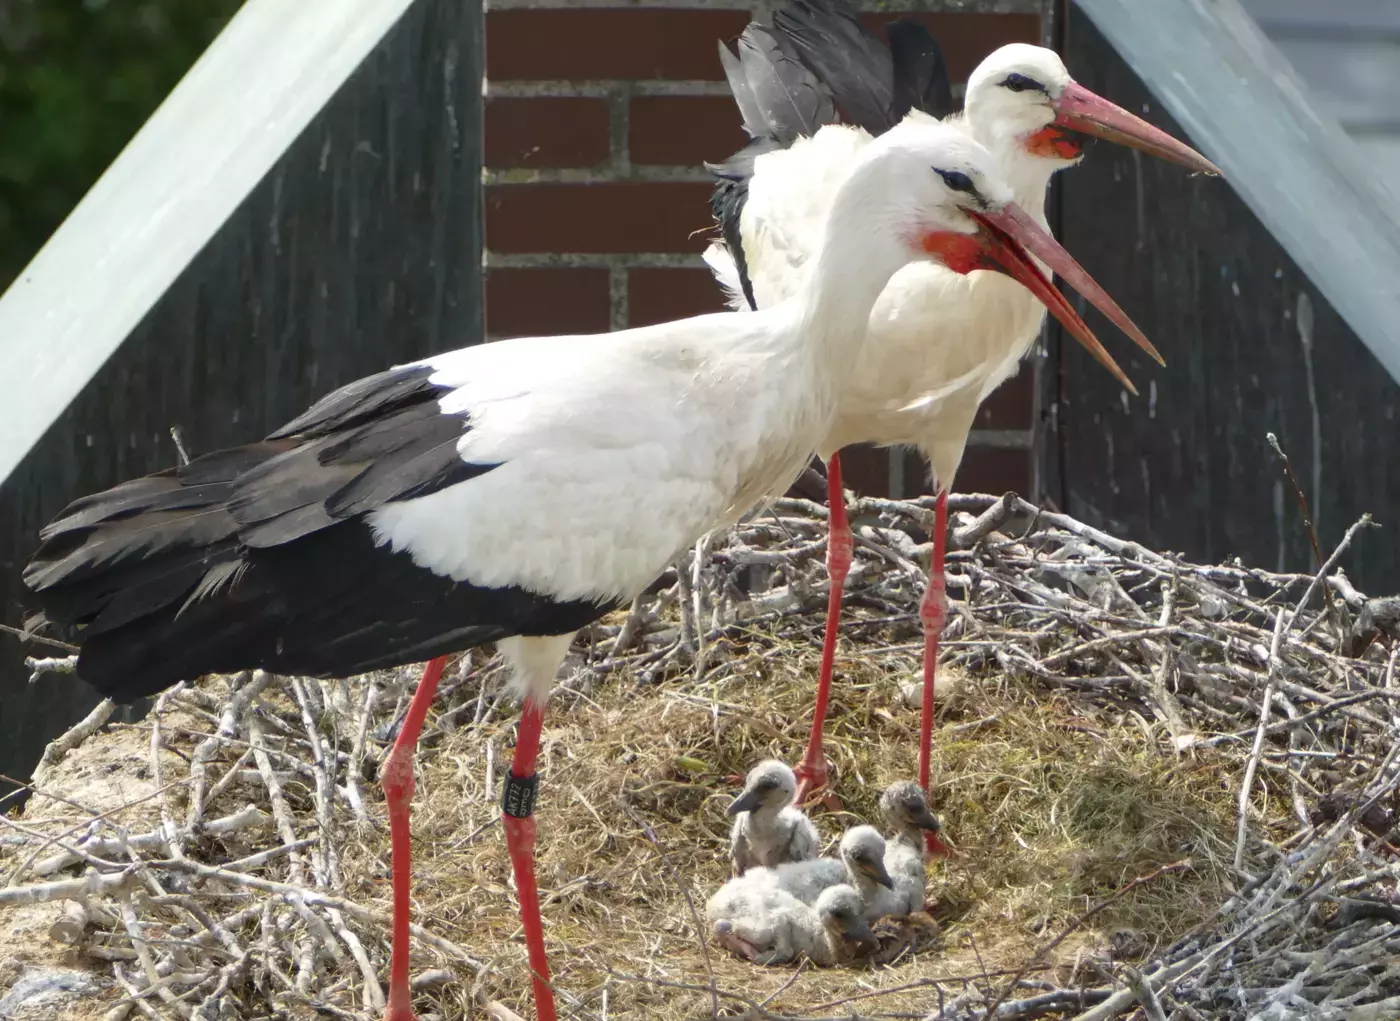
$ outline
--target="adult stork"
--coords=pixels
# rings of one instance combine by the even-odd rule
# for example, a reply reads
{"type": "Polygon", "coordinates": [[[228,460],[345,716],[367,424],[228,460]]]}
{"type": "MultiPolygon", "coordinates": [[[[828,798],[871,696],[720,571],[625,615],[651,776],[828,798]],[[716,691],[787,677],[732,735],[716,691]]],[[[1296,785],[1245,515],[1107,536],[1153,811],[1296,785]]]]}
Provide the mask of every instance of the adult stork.
{"type": "MultiPolygon", "coordinates": [[[[902,123],[925,122],[946,113],[951,100],[941,50],[919,23],[905,19],[890,25],[888,49],[842,0],[794,0],[776,13],[772,30],[754,21],[740,37],[737,56],[721,43],[721,58],[751,143],[723,164],[712,167],[719,179],[712,204],[722,235],[705,256],[735,309],[761,309],[797,293],[814,258],[827,205],[871,141],[902,123]]],[[[1041,329],[1043,308],[1008,281],[990,274],[959,275],[925,262],[897,272],[873,310],[866,347],[842,392],[836,421],[818,451],[828,465],[830,601],[813,720],[805,755],[797,768],[800,801],[828,780],[822,742],[842,593],[854,546],[843,498],[839,450],[849,444],[917,445],[926,453],[938,488],[929,581],[919,608],[924,640],[919,783],[928,790],[938,641],[946,615],[944,568],[947,492],[952,485],[978,408],[1001,382],[1013,375],[1041,329]]],[[[997,161],[997,170],[1033,223],[1047,230],[1043,197],[1052,174],[1079,162],[1083,133],[1118,142],[1203,173],[1219,173],[1215,166],[1186,145],[1076,83],[1053,50],[1015,43],[992,52],[974,71],[967,86],[965,112],[947,122],[982,143],[997,161]]],[[[1115,306],[1104,311],[1159,363],[1162,357],[1115,306]]],[[[936,832],[928,834],[929,849],[943,849],[936,832]]],[[[1131,393],[1132,384],[1105,361],[1131,393]]]]}
{"type": "Polygon", "coordinates": [[[516,881],[539,1019],[555,1018],[534,873],[536,766],[545,701],[576,630],[615,607],[624,606],[698,538],[790,484],[830,428],[841,383],[854,366],[873,304],[893,274],[913,259],[936,259],[959,273],[994,265],[1046,303],[1071,332],[1096,345],[1087,327],[1031,260],[1034,253],[1103,307],[1109,301],[1056,243],[1013,204],[985,149],[958,131],[932,124],[904,127],[867,146],[828,206],[826,233],[807,284],[792,299],[746,317],[722,313],[607,335],[521,339],[467,348],[390,370],[340,388],[263,441],[220,452],[77,501],[48,526],[24,577],[43,615],[79,642],[78,674],[110,698],[127,701],[206,674],[256,668],[332,678],[430,659],[381,774],[391,829],[394,904],[388,1021],[409,1021],[409,803],[413,790],[413,751],[448,654],[493,640],[511,666],[524,706],[503,798],[503,822],[516,881]]]}

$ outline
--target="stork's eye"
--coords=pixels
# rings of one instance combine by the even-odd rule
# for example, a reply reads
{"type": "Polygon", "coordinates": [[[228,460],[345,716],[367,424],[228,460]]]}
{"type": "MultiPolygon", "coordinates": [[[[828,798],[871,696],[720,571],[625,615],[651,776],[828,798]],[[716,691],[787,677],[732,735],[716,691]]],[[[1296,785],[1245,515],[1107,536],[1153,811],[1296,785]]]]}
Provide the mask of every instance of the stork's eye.
{"type": "Polygon", "coordinates": [[[948,187],[956,192],[975,193],[976,189],[970,177],[965,173],[958,171],[948,171],[935,168],[948,187]]]}
{"type": "Polygon", "coordinates": [[[1018,73],[1010,73],[999,85],[1015,92],[1034,91],[1047,92],[1046,86],[1031,77],[1018,73]]]}

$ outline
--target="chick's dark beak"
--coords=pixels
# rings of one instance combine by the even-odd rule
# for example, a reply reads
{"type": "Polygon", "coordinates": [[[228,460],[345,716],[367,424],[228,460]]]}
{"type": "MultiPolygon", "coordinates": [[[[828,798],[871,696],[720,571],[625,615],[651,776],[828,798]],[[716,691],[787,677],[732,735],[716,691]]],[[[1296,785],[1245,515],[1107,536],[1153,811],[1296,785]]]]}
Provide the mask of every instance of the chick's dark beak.
{"type": "Polygon", "coordinates": [[[727,808],[726,815],[733,816],[744,812],[753,811],[761,805],[761,794],[755,789],[750,789],[741,793],[727,808]]]}

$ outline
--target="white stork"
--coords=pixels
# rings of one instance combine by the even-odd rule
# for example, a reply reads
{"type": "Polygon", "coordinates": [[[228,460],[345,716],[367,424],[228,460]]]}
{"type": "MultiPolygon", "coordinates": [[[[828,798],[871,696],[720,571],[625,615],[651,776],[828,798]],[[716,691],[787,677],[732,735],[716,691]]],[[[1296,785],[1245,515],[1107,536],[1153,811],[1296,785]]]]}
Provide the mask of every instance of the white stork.
{"type": "MultiPolygon", "coordinates": [[[[996,264],[1047,303],[1070,331],[1093,344],[1088,328],[1031,261],[1028,250],[1069,276],[1082,277],[1069,255],[1015,206],[981,145],[944,126],[911,124],[866,147],[827,206],[828,225],[807,284],[791,299],[750,315],[717,314],[606,335],[520,339],[466,348],[380,373],[338,389],[270,437],[78,500],[49,525],[23,577],[43,616],[81,644],[77,673],[107,696],[126,702],[207,673],[257,669],[331,678],[430,659],[382,773],[392,840],[394,909],[388,1020],[409,1021],[409,804],[413,790],[413,752],[447,655],[493,640],[511,665],[524,706],[502,806],[540,1019],[555,1019],[534,871],[536,764],[545,701],[576,629],[632,599],[704,533],[733,522],[758,500],[786,489],[831,427],[837,395],[855,365],[872,307],[893,274],[911,260],[933,258],[959,269],[996,264]]],[[[1085,295],[1102,306],[1107,296],[1087,282],[1085,295]]]]}
{"type": "MultiPolygon", "coordinates": [[[[795,0],[777,12],[773,30],[753,22],[739,39],[738,58],[721,43],[720,53],[751,144],[714,170],[720,179],[712,204],[723,235],[705,255],[735,309],[764,308],[798,293],[812,263],[830,201],[872,140],[900,123],[925,122],[947,112],[951,99],[940,49],[919,23],[904,19],[889,26],[889,49],[863,26],[844,0],[795,0]],[[839,110],[855,123],[839,125],[839,110]]],[[[831,584],[824,646],[809,744],[799,767],[799,804],[828,781],[822,741],[842,592],[854,545],[845,511],[838,451],[849,444],[918,445],[927,455],[938,490],[929,582],[919,611],[925,637],[919,783],[928,790],[938,640],[946,614],[944,559],[947,499],[979,406],[1019,365],[1040,331],[1045,309],[1010,281],[992,274],[961,275],[921,262],[898,272],[873,309],[866,347],[840,395],[839,414],[818,452],[827,463],[830,517],[827,561],[831,584]]],[[[1076,83],[1053,50],[1015,43],[992,52],[974,71],[967,87],[964,114],[946,118],[952,126],[981,142],[997,159],[997,171],[1035,224],[1047,229],[1043,198],[1051,176],[1081,158],[1081,132],[1122,143],[1203,173],[1219,170],[1192,149],[1076,83]]],[[[1115,305],[1103,311],[1159,363],[1160,355],[1115,305]]],[[[1137,392],[1101,351],[1092,351],[1131,392],[1137,392]]],[[[944,850],[936,832],[928,833],[929,850],[944,850]]]]}

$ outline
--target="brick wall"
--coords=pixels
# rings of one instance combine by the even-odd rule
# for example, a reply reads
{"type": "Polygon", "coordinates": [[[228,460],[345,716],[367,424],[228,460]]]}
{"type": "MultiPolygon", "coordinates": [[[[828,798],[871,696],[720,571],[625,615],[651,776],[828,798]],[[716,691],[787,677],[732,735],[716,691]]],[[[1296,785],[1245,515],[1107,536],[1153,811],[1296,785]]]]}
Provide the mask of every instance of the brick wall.
{"type": "MultiPolygon", "coordinates": [[[[723,303],[699,256],[708,241],[710,179],[701,163],[730,155],[745,140],[717,58],[717,40],[733,41],[757,10],[772,4],[722,0],[489,0],[486,17],[485,152],[485,322],[488,337],[599,331],[642,325],[718,310],[723,303]]],[[[1033,375],[1025,370],[985,405],[958,481],[962,491],[1029,489],[1033,375]]],[[[869,19],[875,26],[897,16],[890,9],[914,10],[945,47],[956,89],[983,55],[1008,41],[1041,41],[1038,13],[986,13],[937,7],[976,8],[965,0],[877,0],[869,19]]],[[[921,457],[913,453],[861,450],[844,456],[849,485],[867,494],[907,495],[929,489],[921,457]]],[[[1038,10],[1039,0],[995,0],[996,9],[1038,10]]]]}

